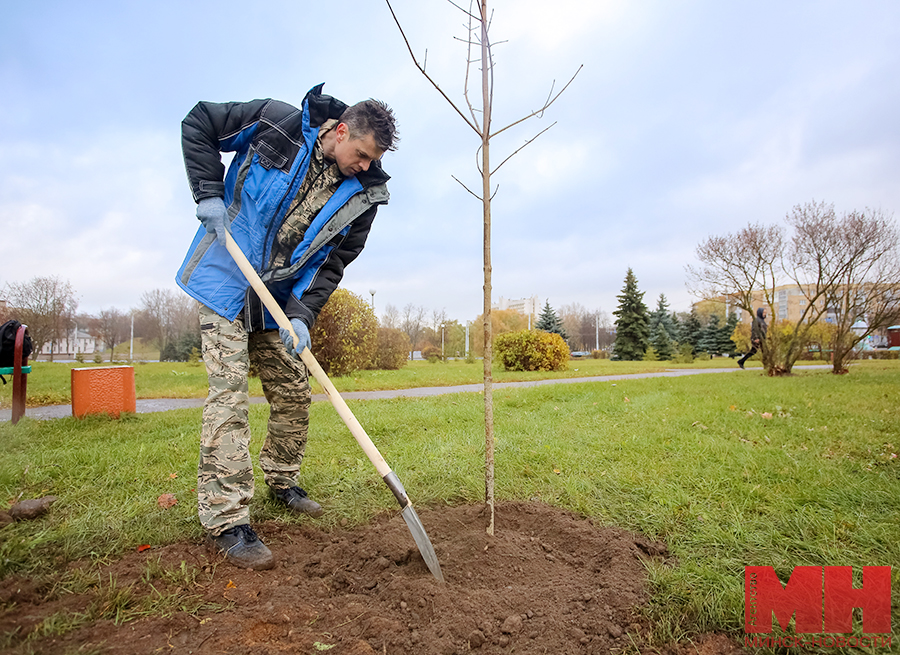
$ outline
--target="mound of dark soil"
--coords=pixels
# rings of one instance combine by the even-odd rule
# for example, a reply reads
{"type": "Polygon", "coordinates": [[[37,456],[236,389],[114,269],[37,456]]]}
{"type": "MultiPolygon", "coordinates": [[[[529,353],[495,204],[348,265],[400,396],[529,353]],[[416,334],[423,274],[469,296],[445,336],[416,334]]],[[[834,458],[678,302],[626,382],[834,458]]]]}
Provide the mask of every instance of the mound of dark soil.
{"type": "MultiPolygon", "coordinates": [[[[496,537],[487,536],[483,505],[418,511],[436,550],[446,582],[440,585],[427,570],[402,518],[395,512],[358,529],[325,531],[315,527],[269,523],[256,527],[280,561],[273,571],[247,572],[221,562],[199,544],[178,544],[129,555],[105,568],[97,580],[115,580],[118,595],[101,586],[78,593],[61,593],[19,578],[7,578],[0,586],[0,643],[15,653],[250,653],[257,654],[298,653],[422,655],[475,653],[564,654],[657,651],[645,646],[649,627],[640,610],[647,598],[644,558],[668,558],[667,547],[621,529],[595,527],[590,521],[540,503],[505,503],[496,508],[496,537]],[[63,617],[92,616],[67,632],[52,629],[63,617]],[[183,598],[191,613],[164,604],[173,594],[183,598]],[[147,616],[122,622],[141,612],[147,616]]],[[[708,637],[691,647],[707,655],[736,652],[734,644],[723,637],[708,637]]],[[[666,651],[689,652],[677,644],[666,651]]]]}

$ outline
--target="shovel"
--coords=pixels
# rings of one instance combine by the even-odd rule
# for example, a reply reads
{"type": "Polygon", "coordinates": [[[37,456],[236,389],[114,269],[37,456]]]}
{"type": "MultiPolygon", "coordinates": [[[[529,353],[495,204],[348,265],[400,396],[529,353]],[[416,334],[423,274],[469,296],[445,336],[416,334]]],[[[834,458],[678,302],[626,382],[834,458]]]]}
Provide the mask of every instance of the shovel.
{"type": "MultiPolygon", "coordinates": [[[[334,407],[401,506],[401,513],[429,570],[440,583],[444,581],[437,557],[431,542],[397,475],[390,468],[308,348],[305,348],[300,355],[302,361],[324,389],[334,407]]],[[[233,239],[231,234],[226,231],[226,247],[245,277],[279,326],[290,332],[296,344],[298,339],[287,317],[246,257],[233,239]]]]}

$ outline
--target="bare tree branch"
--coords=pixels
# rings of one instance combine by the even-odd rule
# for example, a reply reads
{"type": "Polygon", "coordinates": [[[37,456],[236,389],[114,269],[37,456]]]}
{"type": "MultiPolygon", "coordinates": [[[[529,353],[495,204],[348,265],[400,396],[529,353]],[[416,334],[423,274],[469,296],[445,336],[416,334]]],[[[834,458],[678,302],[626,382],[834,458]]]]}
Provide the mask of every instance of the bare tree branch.
{"type": "MultiPolygon", "coordinates": [[[[478,17],[471,13],[471,10],[467,10],[455,3],[451,0],[447,0],[449,3],[461,11],[468,16],[470,20],[475,19],[473,20],[480,21],[478,17]]],[[[471,2],[470,5],[471,7],[471,2]]]]}
{"type": "Polygon", "coordinates": [[[550,100],[543,105],[540,109],[536,110],[524,117],[502,128],[496,132],[490,134],[491,138],[514,126],[519,124],[530,118],[542,113],[559,98],[560,95],[565,92],[565,91],[575,78],[583,67],[582,63],[563,88],[550,100]]]}
{"type": "Polygon", "coordinates": [[[474,192],[467,187],[466,185],[453,175],[451,175],[452,178],[460,184],[463,188],[477,199],[480,201],[483,201],[483,198],[479,196],[474,192]]]}
{"type": "Polygon", "coordinates": [[[390,0],[385,0],[388,7],[406,45],[410,55],[415,65],[426,78],[468,125],[480,136],[482,136],[482,132],[476,125],[472,123],[426,71],[424,66],[420,65],[412,50],[411,46],[399,21],[391,5],[390,0]]]}
{"type": "Polygon", "coordinates": [[[550,129],[558,123],[556,121],[549,126],[540,132],[530,139],[529,139],[520,147],[504,159],[491,173],[492,175],[496,173],[503,165],[519,152],[526,147],[544,133],[550,129]]]}

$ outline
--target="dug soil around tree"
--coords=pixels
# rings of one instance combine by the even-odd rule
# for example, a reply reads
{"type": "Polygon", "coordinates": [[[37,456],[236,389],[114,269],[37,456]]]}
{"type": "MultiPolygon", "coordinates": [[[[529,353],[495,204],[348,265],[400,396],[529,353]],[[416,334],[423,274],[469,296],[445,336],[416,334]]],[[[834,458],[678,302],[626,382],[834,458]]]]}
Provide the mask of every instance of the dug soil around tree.
{"type": "Polygon", "coordinates": [[[581,654],[628,652],[713,655],[741,652],[733,642],[719,635],[707,635],[681,644],[651,645],[644,607],[648,599],[645,561],[656,560],[674,564],[665,545],[620,529],[596,526],[589,520],[537,502],[499,504],[496,509],[496,536],[486,535],[486,509],[481,505],[417,510],[436,551],[446,583],[438,583],[426,567],[400,514],[388,512],[365,526],[324,530],[310,522],[295,526],[270,521],[255,527],[279,561],[273,570],[257,572],[234,568],[196,543],[182,543],[135,552],[105,566],[73,564],[53,580],[38,583],[15,575],[0,582],[0,650],[12,653],[98,653],[120,655],[137,653],[258,654],[300,653],[417,655],[478,653],[581,654]]]}

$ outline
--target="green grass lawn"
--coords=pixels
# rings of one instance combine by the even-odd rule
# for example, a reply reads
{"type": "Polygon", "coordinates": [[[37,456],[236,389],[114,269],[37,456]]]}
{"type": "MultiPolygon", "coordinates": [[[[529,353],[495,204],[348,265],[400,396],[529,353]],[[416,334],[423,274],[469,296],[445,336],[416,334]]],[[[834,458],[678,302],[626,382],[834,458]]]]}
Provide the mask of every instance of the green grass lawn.
{"type": "MultiPolygon", "coordinates": [[[[448,386],[479,383],[483,380],[483,365],[481,361],[470,363],[460,360],[453,360],[443,363],[415,361],[396,371],[359,371],[351,375],[334,378],[333,382],[340,392],[363,391],[434,386],[448,386]]],[[[196,364],[165,362],[136,362],[134,366],[137,398],[201,398],[206,396],[208,387],[205,366],[201,363],[196,364]]],[[[570,360],[568,370],[557,372],[507,372],[497,365],[493,373],[495,382],[509,382],[542,379],[566,378],[661,371],[670,368],[689,368],[736,367],[735,361],[725,358],[697,361],[692,364],[674,364],[670,362],[617,362],[589,359],[570,360]]],[[[33,372],[28,378],[27,406],[40,406],[71,403],[71,369],[96,366],[109,366],[108,361],[101,364],[87,363],[64,363],[39,361],[32,363],[33,372]]],[[[0,407],[9,408],[11,404],[12,384],[0,386],[0,407]]],[[[262,397],[263,393],[258,379],[251,378],[250,383],[250,395],[262,397]]],[[[314,393],[321,391],[313,380],[314,393]]],[[[751,362],[748,366],[759,366],[758,362],[751,362]]]]}
{"type": "MultiPolygon", "coordinates": [[[[900,374],[898,362],[866,362],[842,377],[821,370],[773,380],[753,372],[668,379],[638,379],[495,391],[497,500],[535,499],[666,541],[677,565],[648,564],[653,596],[648,609],[660,641],[714,629],[741,637],[743,630],[743,567],[749,565],[772,565],[784,581],[797,565],[896,565],[900,560],[900,374]]],[[[71,559],[112,557],[141,545],[201,538],[194,495],[200,409],[129,416],[118,421],[101,418],[21,421],[18,425],[0,424],[4,455],[0,462],[0,497],[6,501],[52,494],[60,498],[46,518],[3,528],[0,544],[0,577],[16,571],[48,574],[71,559]],[[162,493],[174,493],[180,503],[168,510],[157,509],[156,498],[162,493]]],[[[483,501],[483,399],[476,393],[427,398],[350,402],[353,411],[400,478],[417,507],[483,501]]],[[[329,509],[323,522],[363,522],[397,503],[329,405],[315,402],[302,484],[329,509]]],[[[254,458],[260,447],[268,413],[266,405],[251,406],[254,458]]],[[[251,509],[253,520],[289,520],[259,494],[251,509]]],[[[900,626],[900,572],[893,570],[893,626],[900,626]]],[[[445,365],[416,364],[407,373],[427,375],[445,365]]]]}

